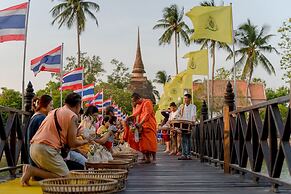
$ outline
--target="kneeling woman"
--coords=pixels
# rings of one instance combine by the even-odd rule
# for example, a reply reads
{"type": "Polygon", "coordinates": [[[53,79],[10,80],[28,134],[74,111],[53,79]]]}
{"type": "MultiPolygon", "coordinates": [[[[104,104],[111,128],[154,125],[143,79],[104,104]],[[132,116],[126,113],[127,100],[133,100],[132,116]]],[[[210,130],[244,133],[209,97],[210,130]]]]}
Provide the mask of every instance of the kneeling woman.
{"type": "Polygon", "coordinates": [[[61,148],[67,145],[71,148],[75,148],[82,145],[89,143],[89,140],[77,140],[78,114],[80,110],[81,106],[81,96],[75,93],[69,93],[65,100],[65,105],[60,108],[50,112],[49,114],[42,123],[37,132],[34,136],[31,141],[30,154],[31,158],[38,167],[34,167],[29,165],[23,165],[23,174],[21,180],[21,185],[29,185],[29,181],[32,176],[35,176],[43,178],[50,178],[65,177],[69,174],[69,170],[60,152],[61,148]]]}

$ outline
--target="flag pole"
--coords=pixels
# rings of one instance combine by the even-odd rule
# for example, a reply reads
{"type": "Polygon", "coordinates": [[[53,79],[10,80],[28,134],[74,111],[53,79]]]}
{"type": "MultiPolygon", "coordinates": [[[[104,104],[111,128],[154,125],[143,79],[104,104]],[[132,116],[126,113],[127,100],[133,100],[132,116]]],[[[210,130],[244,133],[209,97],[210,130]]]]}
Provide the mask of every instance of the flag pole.
{"type": "Polygon", "coordinates": [[[102,116],[104,113],[104,106],[103,108],[104,102],[104,92],[102,87],[102,116]]]}
{"type": "MultiPolygon", "coordinates": [[[[52,98],[52,92],[53,94],[52,89],[52,84],[50,87],[50,95],[52,98]]],[[[53,73],[51,73],[51,82],[53,78],[53,73]]]]}
{"type": "Polygon", "coordinates": [[[82,97],[81,100],[82,98],[81,103],[82,101],[81,106],[82,110],[83,108],[83,99],[84,93],[83,95],[84,90],[83,92],[84,86],[84,67],[82,66],[83,67],[82,76],[82,90],[81,95],[82,93],[82,97]]]}
{"type": "Polygon", "coordinates": [[[194,104],[194,97],[193,84],[193,74],[191,74],[191,90],[192,100],[192,104],[194,104]]]}
{"type": "MultiPolygon", "coordinates": [[[[235,52],[235,47],[234,43],[235,45],[234,36],[235,36],[233,28],[233,20],[232,7],[232,3],[230,3],[231,8],[232,24],[232,39],[233,43],[232,41],[233,58],[233,65],[234,71],[233,69],[234,77],[233,79],[234,81],[233,89],[234,93],[234,104],[236,105],[237,90],[236,81],[236,67],[235,63],[236,65],[235,52]]],[[[236,107],[235,105],[234,107],[236,107]]],[[[248,96],[247,97],[248,99],[248,96]]]]}
{"type": "Polygon", "coordinates": [[[25,25],[25,39],[24,44],[23,61],[22,78],[22,110],[25,110],[24,102],[25,84],[25,69],[26,57],[27,43],[27,39],[28,23],[29,12],[30,4],[30,0],[28,0],[27,11],[25,25]]]}
{"type": "Polygon", "coordinates": [[[63,73],[63,57],[64,43],[62,43],[61,48],[61,60],[60,75],[60,83],[61,87],[60,96],[60,107],[62,107],[63,96],[62,93],[63,90],[62,89],[63,73]]]}
{"type": "Polygon", "coordinates": [[[210,108],[209,110],[210,102],[209,89],[209,73],[208,71],[207,80],[207,101],[208,111],[208,115],[210,115],[210,108]]]}

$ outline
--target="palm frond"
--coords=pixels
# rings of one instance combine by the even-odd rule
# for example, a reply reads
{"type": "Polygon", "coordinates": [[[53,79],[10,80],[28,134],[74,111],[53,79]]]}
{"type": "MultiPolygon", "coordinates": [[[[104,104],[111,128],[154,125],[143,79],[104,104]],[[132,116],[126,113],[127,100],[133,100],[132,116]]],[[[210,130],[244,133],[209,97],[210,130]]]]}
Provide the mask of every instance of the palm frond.
{"type": "Polygon", "coordinates": [[[173,29],[170,28],[166,30],[159,39],[159,45],[170,44],[171,40],[171,38],[174,33],[173,29]]]}
{"type": "Polygon", "coordinates": [[[204,1],[200,3],[200,6],[215,6],[215,4],[214,0],[210,0],[212,1],[204,1]]]}
{"type": "Polygon", "coordinates": [[[168,24],[162,23],[158,23],[160,24],[156,24],[153,28],[154,29],[166,29],[170,27],[170,25],[168,24]]]}
{"type": "Polygon", "coordinates": [[[258,59],[259,62],[262,63],[263,67],[268,73],[268,74],[272,74],[272,72],[275,76],[276,72],[275,74],[275,69],[271,63],[263,54],[259,54],[258,59]]]}
{"type": "Polygon", "coordinates": [[[183,30],[181,30],[180,35],[181,33],[181,37],[186,46],[189,46],[190,44],[190,39],[187,32],[183,30]]]}
{"type": "MultiPolygon", "coordinates": [[[[240,25],[236,33],[237,44],[241,47],[236,53],[239,53],[241,56],[240,60],[237,63],[244,66],[242,74],[242,78],[246,78],[247,75],[249,80],[251,79],[253,72],[256,67],[260,65],[270,74],[275,73],[275,69],[267,58],[263,54],[263,52],[269,52],[269,53],[273,52],[278,53],[278,52],[269,42],[274,35],[270,34],[265,35],[268,27],[266,26],[259,28],[255,24],[254,26],[248,18],[247,22],[240,25]]],[[[229,55],[227,59],[231,58],[233,56],[229,55]]]]}

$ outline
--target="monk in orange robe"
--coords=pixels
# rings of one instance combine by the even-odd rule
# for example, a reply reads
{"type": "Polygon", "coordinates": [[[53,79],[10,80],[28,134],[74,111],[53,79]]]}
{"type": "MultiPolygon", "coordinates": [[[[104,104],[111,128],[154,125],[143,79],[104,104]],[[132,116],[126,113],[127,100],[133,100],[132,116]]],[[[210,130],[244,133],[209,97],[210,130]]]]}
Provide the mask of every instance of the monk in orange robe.
{"type": "Polygon", "coordinates": [[[133,112],[133,113],[129,118],[133,117],[138,118],[136,125],[140,132],[139,149],[146,157],[145,163],[151,163],[151,155],[153,156],[153,160],[155,160],[155,156],[157,151],[157,130],[156,132],[157,125],[153,108],[153,105],[150,99],[144,99],[138,94],[133,92],[132,97],[132,102],[135,107],[136,105],[136,107],[133,112]]]}

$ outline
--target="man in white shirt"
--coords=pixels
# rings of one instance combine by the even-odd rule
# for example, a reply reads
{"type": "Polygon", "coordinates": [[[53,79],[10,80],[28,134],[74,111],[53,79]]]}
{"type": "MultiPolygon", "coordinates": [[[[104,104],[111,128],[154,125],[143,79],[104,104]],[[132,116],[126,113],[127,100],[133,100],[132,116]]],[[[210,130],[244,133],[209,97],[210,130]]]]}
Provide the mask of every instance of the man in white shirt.
{"type": "MultiPolygon", "coordinates": [[[[185,94],[184,97],[184,104],[181,105],[178,110],[179,111],[180,119],[183,120],[191,121],[194,124],[196,117],[196,106],[193,104],[191,104],[192,96],[189,94],[185,94]]],[[[180,160],[191,160],[191,145],[190,141],[191,133],[186,132],[182,130],[182,156],[177,159],[180,160]]]]}

